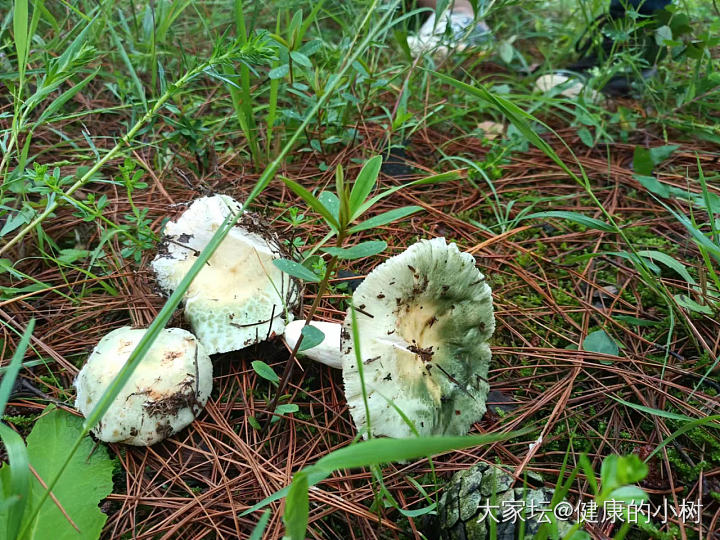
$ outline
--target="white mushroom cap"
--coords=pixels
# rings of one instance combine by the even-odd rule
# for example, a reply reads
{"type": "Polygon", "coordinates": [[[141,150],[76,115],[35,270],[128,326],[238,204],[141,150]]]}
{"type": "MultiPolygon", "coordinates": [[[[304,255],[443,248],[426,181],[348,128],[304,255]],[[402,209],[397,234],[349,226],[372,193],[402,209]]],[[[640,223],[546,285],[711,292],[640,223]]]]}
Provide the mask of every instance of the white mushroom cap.
{"type": "MultiPolygon", "coordinates": [[[[280,257],[279,243],[245,212],[238,226],[233,227],[187,290],[184,300],[185,317],[209,354],[238,350],[265,339],[272,334],[282,334],[285,323],[285,306],[292,307],[298,298],[298,288],[295,281],[276,267],[271,261],[280,257]]],[[[207,246],[211,238],[229,214],[243,211],[241,205],[228,196],[216,195],[195,200],[177,220],[168,222],[164,230],[165,238],[164,250],[153,260],[152,266],[162,289],[169,294],[175,289],[193,264],[198,253],[207,246]]]]}
{"type": "MultiPolygon", "coordinates": [[[[476,268],[473,256],[459,251],[455,244],[447,244],[444,237],[421,241],[375,268],[358,287],[353,296],[372,433],[377,436],[408,437],[414,434],[390,401],[412,421],[420,435],[463,434],[484,414],[488,388],[487,376],[491,354],[487,341],[495,329],[491,291],[483,276],[476,268]]],[[[346,396],[353,420],[360,431],[367,430],[367,420],[352,334],[351,315],[348,311],[342,334],[343,373],[346,396]]]]}
{"type": "MultiPolygon", "coordinates": [[[[322,321],[311,321],[309,324],[323,332],[324,338],[321,343],[311,348],[301,351],[299,354],[306,356],[313,360],[317,361],[334,368],[338,369],[342,369],[342,359],[340,353],[340,340],[342,325],[337,323],[322,321]]],[[[290,348],[293,349],[300,338],[305,322],[301,320],[289,322],[286,326],[284,336],[290,348]]]]}
{"type": "MultiPolygon", "coordinates": [[[[121,442],[132,445],[143,446],[154,444],[181,430],[191,423],[204,406],[212,390],[212,364],[208,355],[193,334],[183,329],[169,328],[162,331],[93,431],[100,440],[107,442],[121,442]]],[[[79,373],[74,384],[77,391],[75,406],[85,417],[89,415],[111,382],[125,364],[146,330],[123,327],[111,332],[102,338],[79,373]]]]}

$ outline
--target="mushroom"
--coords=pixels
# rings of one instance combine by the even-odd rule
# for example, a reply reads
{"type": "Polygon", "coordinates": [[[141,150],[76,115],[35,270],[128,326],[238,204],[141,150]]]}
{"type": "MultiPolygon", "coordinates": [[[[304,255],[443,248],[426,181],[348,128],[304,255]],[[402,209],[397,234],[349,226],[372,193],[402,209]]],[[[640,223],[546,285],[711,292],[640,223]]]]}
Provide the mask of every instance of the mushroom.
{"type": "MultiPolygon", "coordinates": [[[[341,324],[337,323],[322,321],[313,321],[309,324],[321,331],[324,335],[323,341],[314,347],[301,351],[300,354],[334,368],[342,369],[342,359],[340,355],[341,324]]],[[[284,336],[290,349],[294,349],[302,333],[302,330],[305,325],[305,321],[299,320],[290,322],[286,326],[284,336]]]]}
{"type": "MultiPolygon", "coordinates": [[[[454,243],[447,244],[444,238],[419,241],[402,253],[387,260],[373,270],[357,288],[353,296],[359,340],[357,349],[352,337],[352,315],[349,311],[343,324],[312,322],[325,333],[325,341],[303,353],[334,368],[339,362],[333,355],[340,345],[345,392],[353,420],[360,431],[367,431],[368,425],[360,375],[357,364],[356,351],[362,356],[362,368],[370,415],[370,428],[375,436],[408,437],[414,433],[402,415],[411,421],[419,435],[464,434],[485,414],[488,389],[487,375],[491,356],[488,341],[494,330],[492,295],[483,275],[476,269],[474,256],[460,252],[454,243]]],[[[292,347],[297,342],[302,326],[300,322],[285,338],[292,347]]]]}
{"type": "Polygon", "coordinates": [[[360,431],[370,428],[375,436],[409,437],[413,432],[398,410],[409,420],[420,435],[464,435],[486,412],[485,400],[489,389],[487,377],[491,354],[488,340],[495,328],[491,290],[484,277],[477,269],[473,255],[460,252],[454,243],[447,244],[443,237],[417,242],[402,253],[387,260],[372,271],[354,293],[353,302],[356,312],[358,343],[352,340],[352,316],[346,315],[342,335],[343,374],[346,396],[354,422],[360,431]],[[362,355],[362,368],[370,417],[368,423],[356,353],[362,355]]]}
{"type": "MultiPolygon", "coordinates": [[[[238,350],[268,338],[273,334],[283,334],[286,308],[294,306],[299,296],[299,289],[296,282],[271,263],[282,254],[279,241],[249,213],[244,212],[237,226],[232,228],[191,284],[184,296],[184,313],[194,332],[209,354],[238,350]]],[[[213,235],[228,216],[242,211],[242,205],[224,194],[196,199],[177,220],[168,222],[165,227],[163,247],[151,264],[160,286],[167,294],[175,290],[194,262],[200,251],[206,247],[213,235]]]]}
{"type": "MultiPolygon", "coordinates": [[[[212,364],[210,358],[194,335],[184,329],[168,328],[160,333],[150,349],[93,430],[98,439],[107,442],[119,442],[139,446],[149,446],[181,430],[191,423],[204,406],[212,390],[212,364]]],[[[127,326],[112,331],[101,339],[78,374],[74,384],[77,391],[75,406],[86,418],[92,411],[117,374],[123,367],[145,333],[146,329],[134,329],[127,326]]]]}

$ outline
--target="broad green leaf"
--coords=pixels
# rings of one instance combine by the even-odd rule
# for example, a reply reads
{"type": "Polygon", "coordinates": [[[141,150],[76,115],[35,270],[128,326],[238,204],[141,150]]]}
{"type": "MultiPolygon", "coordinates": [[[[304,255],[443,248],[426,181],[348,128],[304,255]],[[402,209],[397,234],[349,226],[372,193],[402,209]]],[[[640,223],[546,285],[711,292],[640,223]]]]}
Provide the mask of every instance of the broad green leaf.
{"type": "Polygon", "coordinates": [[[567,220],[586,227],[606,232],[614,232],[615,228],[608,224],[599,220],[576,212],[564,211],[545,211],[522,216],[518,221],[537,218],[555,218],[567,220]]]}
{"type": "Polygon", "coordinates": [[[286,532],[291,540],[305,540],[305,534],[308,522],[309,504],[308,490],[309,490],[308,476],[306,472],[300,470],[294,477],[287,496],[285,510],[283,517],[286,527],[286,532]]]}
{"type": "MultiPolygon", "coordinates": [[[[112,491],[113,485],[112,479],[113,465],[104,446],[97,447],[91,438],[85,436],[54,487],[52,493],[80,532],[76,531],[51,498],[44,498],[45,489],[34,476],[31,480],[31,487],[27,510],[34,509],[44,497],[42,505],[32,521],[27,524],[26,519],[33,514],[27,511],[23,520],[24,540],[68,539],[97,540],[108,517],[100,509],[98,505],[112,491]]],[[[56,476],[83,430],[83,419],[51,406],[39,417],[27,439],[28,460],[45,483],[56,476]]]]}
{"type": "Polygon", "coordinates": [[[382,156],[374,156],[365,163],[353,185],[350,195],[349,204],[350,212],[354,219],[356,217],[356,213],[361,206],[366,200],[375,185],[382,163],[382,156]]]}
{"type": "Polygon", "coordinates": [[[303,351],[309,349],[318,345],[324,340],[325,336],[323,332],[315,326],[311,325],[305,325],[301,331],[303,337],[302,341],[298,350],[303,351]]]}
{"type": "Polygon", "coordinates": [[[367,241],[348,248],[343,248],[335,247],[323,248],[323,251],[335,257],[342,259],[357,259],[379,254],[387,248],[387,243],[384,241],[367,241]]]}
{"type": "Polygon", "coordinates": [[[350,228],[348,232],[353,233],[375,228],[376,228],[406,217],[422,210],[422,207],[416,206],[407,206],[409,207],[400,208],[388,211],[373,217],[361,223],[350,228]]]}
{"type": "Polygon", "coordinates": [[[310,207],[322,216],[335,231],[339,230],[339,225],[336,219],[324,205],[305,188],[292,180],[282,177],[283,182],[310,207]]]}
{"type": "Polygon", "coordinates": [[[314,282],[318,282],[322,279],[313,272],[297,262],[286,259],[274,259],[273,264],[282,271],[289,275],[305,281],[314,282]]]}
{"type": "Polygon", "coordinates": [[[269,365],[262,361],[256,360],[251,363],[254,371],[261,377],[275,384],[279,383],[279,376],[275,372],[269,365]]]}
{"type": "MultiPolygon", "coordinates": [[[[583,350],[590,352],[615,356],[618,356],[619,352],[618,344],[603,330],[597,330],[587,335],[582,344],[583,350]]],[[[610,363],[607,361],[601,361],[604,363],[610,363]]]]}

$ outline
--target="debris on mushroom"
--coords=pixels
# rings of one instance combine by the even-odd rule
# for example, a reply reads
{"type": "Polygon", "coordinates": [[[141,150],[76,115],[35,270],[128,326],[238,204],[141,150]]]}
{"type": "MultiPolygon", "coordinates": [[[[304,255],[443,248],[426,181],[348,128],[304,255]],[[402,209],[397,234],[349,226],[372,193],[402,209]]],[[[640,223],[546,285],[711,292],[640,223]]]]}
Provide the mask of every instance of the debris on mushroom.
{"type": "MultiPolygon", "coordinates": [[[[324,338],[321,343],[311,348],[302,351],[300,354],[334,368],[338,369],[342,369],[342,359],[340,355],[340,339],[342,324],[323,321],[311,321],[309,324],[318,329],[324,334],[324,338]]],[[[300,320],[290,322],[286,325],[284,336],[288,346],[293,350],[300,338],[305,322],[300,320]]]]}
{"type": "Polygon", "coordinates": [[[345,392],[353,420],[360,431],[370,429],[375,436],[409,437],[414,434],[397,409],[411,421],[420,435],[454,435],[467,433],[474,422],[480,420],[486,409],[485,401],[489,389],[487,378],[491,352],[487,341],[494,331],[494,317],[491,291],[483,275],[477,270],[473,255],[460,252],[454,243],[447,244],[444,238],[419,241],[402,253],[389,259],[374,269],[359,286],[353,296],[359,343],[353,343],[350,311],[346,317],[341,338],[345,392]],[[361,355],[370,422],[368,422],[355,351],[361,355]]]}
{"type": "MultiPolygon", "coordinates": [[[[191,423],[206,403],[212,390],[212,363],[207,353],[194,335],[184,329],[170,328],[162,331],[93,431],[97,438],[106,442],[119,442],[139,446],[148,446],[160,441],[181,430],[191,423]]],[[[90,414],[112,381],[123,367],[147,330],[122,327],[111,332],[102,338],[79,373],[74,384],[77,391],[75,407],[86,417],[90,414]]]]}
{"type": "Polygon", "coordinates": [[[299,296],[298,284],[288,275],[280,271],[271,261],[281,256],[280,242],[253,215],[243,211],[241,204],[226,195],[216,195],[195,200],[177,220],[169,222],[165,225],[163,247],[151,264],[160,286],[167,294],[175,290],[196,259],[200,251],[206,247],[213,235],[229,215],[244,212],[238,224],[232,228],[191,284],[184,296],[184,313],[194,332],[209,354],[227,352],[241,349],[284,331],[286,310],[294,306],[299,296]]]}

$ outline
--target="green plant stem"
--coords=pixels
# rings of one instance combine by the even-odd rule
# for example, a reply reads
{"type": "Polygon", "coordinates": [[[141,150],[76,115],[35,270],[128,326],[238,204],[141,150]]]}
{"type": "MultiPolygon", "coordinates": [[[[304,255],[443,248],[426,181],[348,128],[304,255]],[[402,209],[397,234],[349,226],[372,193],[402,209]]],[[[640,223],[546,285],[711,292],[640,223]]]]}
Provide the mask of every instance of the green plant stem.
{"type": "MultiPolygon", "coordinates": [[[[268,426],[279,400],[285,389],[292,375],[296,357],[303,340],[303,335],[301,334],[291,353],[290,357],[287,362],[284,368],[283,373],[277,386],[275,395],[267,410],[268,417],[265,421],[265,428],[268,426]]],[[[322,280],[319,284],[318,291],[307,315],[305,319],[305,325],[308,325],[312,319],[329,285],[329,281],[337,265],[338,257],[332,257],[328,263],[322,280]]],[[[341,230],[337,238],[336,247],[342,247],[346,234],[345,230],[341,230]]]]}

